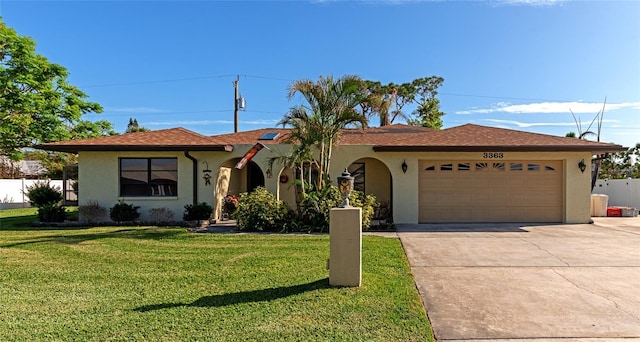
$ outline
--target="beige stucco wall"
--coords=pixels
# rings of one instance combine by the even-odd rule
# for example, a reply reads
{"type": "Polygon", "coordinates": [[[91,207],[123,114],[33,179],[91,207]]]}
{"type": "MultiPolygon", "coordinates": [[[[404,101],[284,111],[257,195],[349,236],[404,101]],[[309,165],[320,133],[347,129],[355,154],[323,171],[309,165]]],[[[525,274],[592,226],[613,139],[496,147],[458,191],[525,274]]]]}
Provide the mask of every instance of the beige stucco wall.
{"type": "MultiPolygon", "coordinates": [[[[164,207],[173,212],[175,220],[182,220],[185,205],[193,203],[193,187],[192,176],[193,164],[191,160],[185,157],[183,152],[79,152],[79,206],[92,200],[97,201],[106,208],[110,208],[120,200],[140,206],[140,220],[150,220],[149,209],[164,207]],[[119,192],[119,161],[121,157],[136,158],[177,158],[178,164],[178,196],[166,197],[120,197],[119,192]]],[[[217,172],[216,162],[224,152],[191,152],[190,154],[198,160],[197,168],[198,182],[197,189],[198,202],[205,202],[213,204],[215,179],[217,172]],[[211,185],[205,185],[204,174],[206,167],[204,161],[208,161],[211,178],[211,185]]]]}
{"type": "MultiPolygon", "coordinates": [[[[148,219],[148,210],[152,208],[165,207],[173,211],[175,219],[181,219],[184,205],[192,202],[192,162],[184,156],[184,152],[80,152],[79,157],[80,204],[95,199],[108,209],[120,199],[141,206],[142,219],[148,219]],[[178,161],[178,197],[123,198],[119,197],[119,178],[118,157],[176,157],[178,161]]],[[[334,149],[329,176],[334,179],[350,164],[364,158],[372,158],[376,160],[367,159],[365,186],[368,193],[375,192],[384,195],[385,189],[392,188],[391,199],[394,223],[417,223],[419,206],[418,171],[419,160],[484,160],[482,152],[445,153],[441,152],[374,152],[371,146],[339,146],[334,149]],[[409,166],[405,175],[400,168],[404,160],[409,166]],[[389,179],[386,168],[390,174],[389,179]]],[[[504,158],[500,161],[519,160],[561,160],[564,164],[564,223],[586,223],[590,221],[590,152],[504,152],[504,158]],[[583,174],[578,168],[578,162],[583,159],[587,165],[587,169],[583,174]]],[[[236,145],[233,152],[190,152],[198,161],[198,202],[206,201],[215,207],[224,191],[218,190],[218,194],[214,196],[216,180],[221,167],[233,167],[235,158],[241,158],[252,145],[236,145]],[[205,187],[202,170],[206,168],[202,161],[207,161],[212,173],[211,185],[205,187]]],[[[294,200],[293,173],[277,164],[273,169],[271,178],[265,177],[265,188],[291,204],[294,200]],[[290,176],[286,185],[278,182],[281,171],[290,176]]],[[[259,165],[263,173],[267,171],[269,158],[288,153],[289,146],[269,146],[258,153],[253,160],[259,165]]],[[[236,170],[232,170],[232,179],[229,185],[229,192],[246,187],[246,176],[235,177],[236,170]]]]}
{"type": "MultiPolygon", "coordinates": [[[[483,160],[483,152],[408,152],[404,153],[392,152],[374,152],[370,146],[342,146],[335,149],[331,173],[332,177],[339,174],[345,166],[361,158],[369,157],[379,159],[388,167],[392,177],[393,199],[392,197],[394,223],[417,223],[419,206],[418,171],[419,160],[483,160]],[[402,174],[401,165],[404,160],[408,166],[406,174],[402,174]]],[[[520,160],[563,160],[564,180],[564,201],[565,205],[563,219],[567,223],[590,223],[590,163],[591,155],[587,152],[503,152],[504,158],[499,161],[520,160]],[[578,169],[578,164],[583,158],[587,166],[587,170],[583,173],[578,169]]]]}

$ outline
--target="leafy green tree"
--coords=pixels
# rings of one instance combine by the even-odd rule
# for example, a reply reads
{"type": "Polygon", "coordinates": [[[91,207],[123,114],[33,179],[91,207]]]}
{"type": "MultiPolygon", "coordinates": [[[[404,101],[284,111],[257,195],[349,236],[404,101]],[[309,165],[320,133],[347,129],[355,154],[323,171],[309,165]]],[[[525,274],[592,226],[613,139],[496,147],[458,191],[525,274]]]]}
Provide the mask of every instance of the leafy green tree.
{"type": "Polygon", "coordinates": [[[119,134],[113,129],[111,122],[104,120],[93,121],[83,120],[78,120],[74,126],[70,128],[70,139],[73,140],[81,139],[92,138],[103,136],[110,136],[119,134]]]}
{"type": "Polygon", "coordinates": [[[22,155],[22,148],[40,143],[72,139],[72,128],[80,121],[83,114],[91,112],[101,113],[102,107],[97,103],[85,101],[87,95],[67,82],[68,71],[63,67],[50,62],[43,56],[35,52],[35,42],[31,38],[18,35],[15,30],[8,27],[0,20],[0,154],[5,155],[14,160],[19,160],[22,155]]]}
{"type": "Polygon", "coordinates": [[[564,136],[566,137],[577,138],[577,136],[575,132],[571,131],[569,132],[564,136]]]}
{"type": "Polygon", "coordinates": [[[439,101],[436,97],[437,93],[437,88],[441,86],[444,80],[443,78],[434,76],[415,79],[411,82],[399,84],[391,83],[383,86],[380,82],[370,81],[363,81],[361,89],[366,99],[360,105],[361,114],[369,120],[372,116],[377,115],[380,119],[380,126],[392,124],[397,118],[405,118],[410,125],[430,127],[436,129],[441,129],[443,124],[441,117],[446,114],[439,109],[439,101]],[[404,111],[404,107],[409,104],[417,104],[417,109],[412,112],[413,117],[409,117],[404,111]]]}
{"type": "MultiPolygon", "coordinates": [[[[367,125],[367,120],[356,109],[364,99],[361,89],[362,81],[358,76],[347,75],[335,80],[333,76],[321,77],[316,81],[306,79],[294,81],[288,88],[288,97],[290,101],[297,93],[304,98],[306,105],[293,106],[278,124],[292,127],[290,141],[311,148],[315,148],[319,154],[318,169],[319,178],[317,188],[322,189],[325,183],[331,183],[328,173],[333,148],[337,144],[340,134],[340,130],[348,126],[363,127],[367,125]]],[[[300,151],[306,151],[303,147],[300,151]]]]}
{"type": "MultiPolygon", "coordinates": [[[[24,158],[30,160],[39,160],[44,168],[47,170],[47,177],[53,179],[62,179],[64,167],[78,163],[77,154],[39,150],[34,151],[28,151],[23,153],[24,158]]],[[[117,134],[113,129],[110,122],[102,120],[94,122],[86,120],[79,120],[76,125],[70,129],[71,139],[81,139],[113,135],[117,134]]]]}
{"type": "Polygon", "coordinates": [[[364,117],[369,121],[374,115],[379,117],[381,126],[387,125],[391,124],[390,110],[393,102],[393,94],[389,87],[378,82],[364,80],[361,84],[361,94],[363,98],[359,105],[363,117],[364,117]]]}
{"type": "Polygon", "coordinates": [[[407,120],[410,125],[428,127],[439,130],[443,125],[442,117],[446,114],[440,110],[439,106],[440,102],[437,97],[437,89],[441,86],[444,81],[443,77],[431,76],[429,77],[419,78],[413,81],[412,84],[416,92],[415,94],[416,98],[417,108],[413,113],[413,117],[407,120]]]}
{"type": "Polygon", "coordinates": [[[611,155],[607,158],[603,159],[599,171],[599,179],[622,179],[630,177],[633,178],[640,178],[640,143],[637,143],[635,146],[630,148],[626,151],[619,152],[611,155]]]}
{"type": "Polygon", "coordinates": [[[150,131],[149,129],[139,125],[137,121],[137,119],[131,118],[130,117],[125,133],[144,132],[150,131]]]}

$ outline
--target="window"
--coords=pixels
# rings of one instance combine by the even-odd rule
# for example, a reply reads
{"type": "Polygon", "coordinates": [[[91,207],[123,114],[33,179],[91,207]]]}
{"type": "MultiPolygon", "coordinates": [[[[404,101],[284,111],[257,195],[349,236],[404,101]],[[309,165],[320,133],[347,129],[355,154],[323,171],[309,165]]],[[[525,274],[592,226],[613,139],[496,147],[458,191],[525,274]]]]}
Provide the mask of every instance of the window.
{"type": "Polygon", "coordinates": [[[470,171],[470,163],[458,163],[458,171],[470,171]]]}
{"type": "Polygon", "coordinates": [[[425,171],[434,171],[435,169],[435,165],[429,165],[431,166],[427,166],[425,169],[425,171]]]}
{"type": "Polygon", "coordinates": [[[262,136],[257,139],[259,140],[274,140],[278,137],[279,133],[275,132],[269,132],[262,135],[262,136]]]}
{"type": "Polygon", "coordinates": [[[529,163],[527,169],[529,171],[540,171],[540,165],[536,164],[533,164],[529,163]]]}
{"type": "Polygon", "coordinates": [[[348,171],[354,179],[354,190],[365,192],[365,163],[353,163],[348,167],[348,171]]]}
{"type": "Polygon", "coordinates": [[[493,163],[493,168],[496,170],[501,171],[505,171],[505,163],[493,163]]]}
{"type": "Polygon", "coordinates": [[[511,163],[510,166],[510,170],[513,171],[522,171],[523,169],[522,163],[511,163]]]}
{"type": "Polygon", "coordinates": [[[177,196],[177,158],[120,158],[120,196],[141,196],[177,196]]]}
{"type": "Polygon", "coordinates": [[[446,164],[441,164],[440,166],[440,170],[443,171],[452,171],[453,169],[453,165],[452,163],[448,163],[446,164]]]}

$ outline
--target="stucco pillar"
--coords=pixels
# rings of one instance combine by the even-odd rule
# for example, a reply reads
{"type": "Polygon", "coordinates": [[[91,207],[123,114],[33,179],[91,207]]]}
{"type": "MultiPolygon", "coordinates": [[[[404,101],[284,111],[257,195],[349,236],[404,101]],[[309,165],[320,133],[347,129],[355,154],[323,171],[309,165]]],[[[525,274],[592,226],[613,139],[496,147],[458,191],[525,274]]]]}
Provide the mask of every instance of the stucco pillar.
{"type": "Polygon", "coordinates": [[[340,286],[357,287],[361,286],[362,272],[362,243],[361,220],[361,208],[351,207],[346,208],[335,208],[330,210],[330,248],[329,271],[329,283],[333,286],[340,286]]]}

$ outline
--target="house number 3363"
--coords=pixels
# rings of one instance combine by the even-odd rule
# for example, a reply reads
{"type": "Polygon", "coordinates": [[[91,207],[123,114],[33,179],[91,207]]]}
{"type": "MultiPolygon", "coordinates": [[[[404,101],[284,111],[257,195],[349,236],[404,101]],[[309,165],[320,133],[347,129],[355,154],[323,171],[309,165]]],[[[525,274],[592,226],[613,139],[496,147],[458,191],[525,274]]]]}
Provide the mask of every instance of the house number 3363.
{"type": "Polygon", "coordinates": [[[500,159],[504,158],[504,154],[501,152],[484,152],[483,154],[483,158],[486,159],[500,159]]]}

